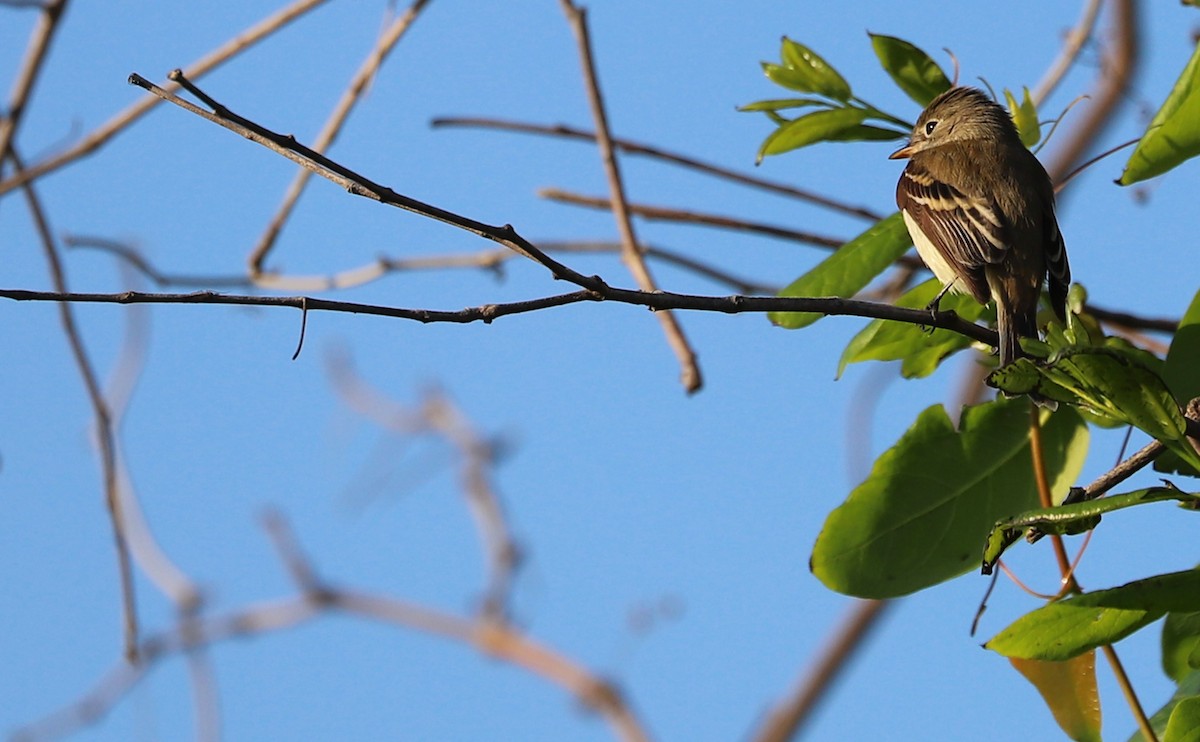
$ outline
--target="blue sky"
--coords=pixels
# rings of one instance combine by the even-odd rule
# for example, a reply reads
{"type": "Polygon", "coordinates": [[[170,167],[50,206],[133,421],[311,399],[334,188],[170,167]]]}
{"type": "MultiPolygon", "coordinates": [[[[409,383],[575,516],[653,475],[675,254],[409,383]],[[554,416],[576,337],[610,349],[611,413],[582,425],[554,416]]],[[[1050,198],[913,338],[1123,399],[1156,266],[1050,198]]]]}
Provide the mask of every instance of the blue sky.
{"type": "MultiPolygon", "coordinates": [[[[954,398],[965,356],[922,382],[899,382],[892,367],[856,366],[835,382],[837,358],[862,321],[831,318],[798,333],[774,329],[762,316],[681,315],[700,357],[707,387],[688,399],[656,319],[628,305],[586,304],[462,327],[313,312],[301,357],[291,360],[299,329],[296,311],[202,306],[77,307],[87,345],[103,375],[110,373],[132,315],[150,322],[150,348],[120,435],[147,518],[170,557],[206,589],[218,613],[294,592],[258,521],[265,506],[283,511],[319,571],[333,582],[461,613],[470,611],[484,585],[480,550],[445,446],[403,442],[347,408],[333,392],[325,361],[336,351],[351,353],[361,377],[401,403],[415,404],[430,385],[444,390],[483,433],[503,437],[508,452],[494,477],[527,558],[514,591],[514,618],[535,638],[618,682],[658,740],[745,739],[816,655],[853,602],[824,588],[806,568],[822,520],[924,407],[954,398]],[[631,628],[630,616],[667,605],[648,631],[631,628]]],[[[614,133],[749,171],[770,123],[735,106],[780,94],[760,73],[784,34],[816,48],[872,103],[909,119],[919,113],[876,65],[866,31],[900,35],[933,53],[952,48],[966,81],[984,77],[997,88],[1036,84],[1080,11],[1077,3],[823,3],[606,3],[591,6],[592,39],[614,133]]],[[[342,162],[404,194],[543,240],[616,238],[612,215],[548,203],[534,193],[547,185],[600,195],[606,188],[596,148],[573,142],[428,126],[436,115],[481,115],[591,127],[574,44],[557,2],[457,3],[434,0],[388,62],[331,153],[342,162]]],[[[51,304],[1,304],[0,503],[1,730],[13,730],[77,699],[120,659],[120,601],[86,399],[51,304]]],[[[328,617],[288,631],[218,645],[211,653],[227,739],[610,739],[609,729],[555,686],[443,639],[344,617],[328,617]]],[[[135,241],[154,264],[176,273],[237,274],[292,175],[291,163],[181,110],[161,106],[99,153],[40,183],[56,231],[135,241]]],[[[1002,726],[1012,736],[1051,738],[1054,724],[1031,686],[979,643],[1038,603],[1002,579],[976,638],[967,633],[986,581],[970,574],[897,603],[809,726],[807,739],[958,739],[1002,726]]],[[[131,71],[159,80],[276,8],[276,3],[125,2],[71,6],[17,143],[30,161],[55,150],[145,94],[124,82],[131,71]]],[[[1146,186],[1147,202],[1116,186],[1120,157],[1096,166],[1062,195],[1060,215],[1074,274],[1097,303],[1156,316],[1180,316],[1194,292],[1194,162],[1146,186]]],[[[310,141],[383,24],[385,3],[331,3],[200,82],[239,114],[310,141]]],[[[270,263],[296,275],[342,271],[381,256],[419,256],[489,249],[480,239],[312,182],[270,263]]],[[[630,199],[750,218],[845,237],[862,229],[861,222],[642,159],[622,159],[630,199]]],[[[1195,564],[1190,524],[1165,504],[1112,516],[1095,536],[1079,577],[1091,589],[1195,564]]],[[[481,271],[410,272],[336,294],[345,300],[449,309],[562,292],[541,267],[514,260],[501,280],[481,271]]],[[[889,212],[900,167],[882,144],[829,145],[766,160],[758,173],[889,212]]],[[[761,237],[640,221],[639,237],[769,283],[785,284],[821,259],[818,251],[761,237]]],[[[1143,8],[1143,68],[1106,146],[1137,136],[1192,52],[1196,10],[1157,2],[1143,8]]],[[[176,657],[165,662],[81,739],[178,739],[194,733],[186,665],[176,657]]],[[[21,199],[0,203],[0,285],[48,289],[46,267],[21,199]]],[[[1168,696],[1153,626],[1120,645],[1127,669],[1151,710],[1168,696]]],[[[131,287],[108,255],[68,252],[69,281],[75,290],[116,291],[131,287]]],[[[0,74],[11,80],[34,15],[5,9],[0,24],[0,74]]],[[[1057,581],[1048,544],[1019,548],[1009,563],[1046,591],[1057,581]]],[[[1124,738],[1133,725],[1107,670],[1099,667],[1107,737],[1124,738]]],[[[1090,89],[1098,54],[1089,49],[1042,115],[1090,89]]],[[[148,631],[171,625],[171,605],[139,578],[139,610],[148,631]]],[[[612,255],[569,258],[570,265],[624,287],[634,283],[612,255]]],[[[656,265],[664,289],[728,294],[696,275],[656,265]]],[[[1084,482],[1116,461],[1121,436],[1096,434],[1084,482]]]]}

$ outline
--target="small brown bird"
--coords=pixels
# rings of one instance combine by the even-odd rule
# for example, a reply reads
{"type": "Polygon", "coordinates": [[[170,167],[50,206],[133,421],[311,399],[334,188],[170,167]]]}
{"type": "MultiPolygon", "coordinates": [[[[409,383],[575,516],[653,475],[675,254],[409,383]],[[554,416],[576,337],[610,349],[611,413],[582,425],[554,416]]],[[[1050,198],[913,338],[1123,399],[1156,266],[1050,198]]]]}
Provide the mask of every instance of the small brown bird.
{"type": "Polygon", "coordinates": [[[1065,301],[1071,275],[1063,239],[1056,222],[1053,185],[1041,162],[1021,143],[1016,127],[1006,110],[977,89],[957,86],[936,97],[920,115],[908,144],[891,155],[890,159],[910,159],[897,185],[896,199],[918,253],[943,285],[942,292],[968,293],[982,304],[995,300],[1001,368],[1021,355],[1019,337],[1037,337],[1036,315],[1042,287],[1048,276],[1050,305],[1065,322],[1065,301]]]}

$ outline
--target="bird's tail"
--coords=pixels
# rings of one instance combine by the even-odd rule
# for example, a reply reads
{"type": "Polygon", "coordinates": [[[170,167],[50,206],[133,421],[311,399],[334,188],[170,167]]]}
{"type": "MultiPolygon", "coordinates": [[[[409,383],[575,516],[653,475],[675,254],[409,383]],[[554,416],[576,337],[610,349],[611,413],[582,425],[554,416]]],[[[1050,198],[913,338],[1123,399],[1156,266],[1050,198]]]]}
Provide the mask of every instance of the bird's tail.
{"type": "Polygon", "coordinates": [[[1017,312],[1004,301],[997,301],[997,329],[999,337],[999,366],[1003,368],[1024,355],[1019,342],[1020,337],[1037,338],[1036,312],[1017,312]]]}

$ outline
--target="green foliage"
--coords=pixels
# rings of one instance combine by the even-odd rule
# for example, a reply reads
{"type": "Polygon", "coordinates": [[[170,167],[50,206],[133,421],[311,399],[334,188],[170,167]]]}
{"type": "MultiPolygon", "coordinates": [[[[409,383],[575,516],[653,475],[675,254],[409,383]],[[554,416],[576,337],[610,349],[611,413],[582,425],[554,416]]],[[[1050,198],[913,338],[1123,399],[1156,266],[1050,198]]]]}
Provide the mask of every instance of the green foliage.
{"type": "Polygon", "coordinates": [[[1114,643],[1171,612],[1200,612],[1200,571],[1188,570],[1143,579],[1115,588],[1090,592],[1048,604],[1021,617],[986,643],[985,647],[1008,657],[1054,661],[1066,660],[1098,647],[1114,643]]]}
{"type": "Polygon", "coordinates": [[[1025,358],[993,373],[988,381],[1003,391],[1014,394],[1033,394],[1043,398],[1085,409],[1095,415],[1135,426],[1162,442],[1191,465],[1200,468],[1200,456],[1187,441],[1185,423],[1180,408],[1159,373],[1163,363],[1149,354],[1118,342],[1110,342],[1104,347],[1072,347],[1059,352],[1046,363],[1037,363],[1025,358]]]}
{"type": "MultiPolygon", "coordinates": [[[[828,517],[814,547],[810,565],[815,575],[832,590],[860,597],[883,598],[908,594],[970,571],[978,565],[981,545],[993,523],[1008,513],[1021,512],[1037,504],[1036,490],[1030,465],[1029,406],[1025,400],[998,400],[965,410],[957,432],[940,404],[926,409],[900,440],[877,460],[870,475],[828,517]]],[[[1050,480],[1061,486],[1077,477],[1087,445],[1087,428],[1072,410],[1065,408],[1047,418],[1042,437],[1050,480]]]]}
{"type": "Polygon", "coordinates": [[[1200,154],[1200,45],[1198,45],[1190,61],[1132,153],[1118,182],[1122,185],[1128,185],[1157,176],[1200,154]]]}
{"type": "Polygon", "coordinates": [[[986,540],[983,559],[984,571],[988,573],[1004,551],[1023,536],[1027,538],[1037,535],[1076,535],[1095,528],[1100,522],[1103,514],[1138,505],[1167,501],[1178,501],[1181,507],[1193,510],[1200,510],[1200,495],[1184,492],[1173,487],[1154,487],[1123,494],[1050,508],[1040,508],[1002,519],[996,523],[986,540]]]}
{"type": "MultiPolygon", "coordinates": [[[[1200,292],[1192,301],[1164,360],[1119,338],[1107,337],[1100,323],[1088,314],[1085,290],[1075,284],[1068,295],[1068,318],[1063,324],[1044,311],[1045,339],[1022,339],[1027,356],[989,375],[988,383],[1005,394],[998,400],[965,409],[957,431],[940,405],[926,409],[896,443],[877,459],[869,476],[827,518],[810,556],[811,571],[830,589],[858,597],[890,598],[918,591],[972,570],[981,561],[988,572],[1016,540],[1079,534],[1097,527],[1103,515],[1135,506],[1175,500],[1185,509],[1200,509],[1200,497],[1170,483],[1078,503],[1077,479],[1087,455],[1090,426],[1134,426],[1166,446],[1155,468],[1200,477],[1200,454],[1189,442],[1183,408],[1200,393],[1200,292]],[[1075,492],[1069,504],[1038,508],[1031,447],[1029,401],[1006,397],[1026,395],[1057,411],[1039,410],[1043,467],[1054,503],[1075,492]]],[[[1174,697],[1151,721],[1162,740],[1200,740],[1200,572],[1191,570],[1154,577],[1053,602],[1016,620],[985,646],[1007,657],[1036,686],[1067,735],[1079,740],[1099,740],[1099,707],[1095,692],[1094,651],[1164,617],[1162,656],[1164,671],[1180,685],[1174,697]]],[[[824,142],[885,140],[905,138],[912,125],[862,100],[842,75],[811,49],[785,37],[778,63],[763,63],[768,79],[802,96],[757,101],[740,109],[765,114],[775,125],[758,150],[758,160],[824,142]]],[[[911,245],[903,220],[897,213],[877,223],[785,288],[781,296],[854,296],[887,270],[911,245]]],[[[1125,185],[1157,175],[1200,153],[1200,47],[1132,155],[1120,182],[1125,185]]],[[[875,319],[855,335],[842,353],[837,374],[862,361],[897,361],[903,378],[928,377],[949,357],[973,344],[959,333],[875,319]]],[[[890,80],[922,108],[951,85],[942,68],[920,49],[903,39],[870,33],[871,47],[890,80]]],[[[1038,110],[1027,87],[1003,93],[1022,142],[1029,148],[1041,142],[1038,110]]],[[[994,316],[967,295],[944,296],[940,308],[973,323],[994,316]]],[[[941,287],[932,279],[907,290],[895,303],[908,308],[926,307],[941,287]]],[[[772,313],[771,321],[788,329],[807,327],[823,315],[812,313],[772,313]]]]}
{"type": "Polygon", "coordinates": [[[1038,120],[1036,107],[1026,86],[1023,90],[1023,99],[1018,103],[1010,90],[1005,90],[1006,101],[1022,142],[1027,148],[1031,148],[1041,140],[1041,132],[1038,120]]]}
{"type": "MultiPolygon", "coordinates": [[[[912,243],[900,213],[896,213],[882,220],[834,252],[810,271],[794,281],[780,292],[779,296],[818,296],[849,297],[859,291],[903,254],[912,243]]],[[[768,315],[773,323],[791,329],[806,327],[825,316],[817,313],[773,312],[768,315]]]]}
{"type": "MultiPolygon", "coordinates": [[[[1173,713],[1180,704],[1192,698],[1200,697],[1200,671],[1194,671],[1182,680],[1172,698],[1150,718],[1151,725],[1161,742],[1173,713]]],[[[1140,732],[1136,732],[1130,737],[1128,742],[1146,742],[1144,737],[1140,732]]]]}
{"type": "Polygon", "coordinates": [[[951,87],[951,83],[940,66],[923,51],[909,42],[894,37],[869,33],[874,51],[884,69],[896,84],[911,98],[924,108],[937,96],[951,87]]]}
{"type": "MultiPolygon", "coordinates": [[[[741,111],[766,113],[778,127],[759,147],[756,163],[767,156],[780,154],[820,142],[883,141],[901,139],[907,136],[911,124],[885,113],[853,96],[851,86],[841,74],[810,48],[785,37],[782,41],[779,63],[761,62],[763,71],[772,82],[791,91],[820,96],[816,98],[787,98],[762,100],[740,107],[741,111]],[[817,107],[821,109],[790,120],[779,112],[791,109],[817,107]]],[[[917,84],[915,67],[903,73],[912,84],[917,84]]],[[[904,60],[897,59],[895,63],[900,66],[904,60]]],[[[917,64],[910,59],[909,65],[917,64]]]]}
{"type": "Polygon", "coordinates": [[[1162,660],[1164,672],[1177,683],[1181,683],[1190,674],[1200,669],[1200,611],[1191,613],[1169,613],[1164,623],[1162,637],[1162,660]]]}

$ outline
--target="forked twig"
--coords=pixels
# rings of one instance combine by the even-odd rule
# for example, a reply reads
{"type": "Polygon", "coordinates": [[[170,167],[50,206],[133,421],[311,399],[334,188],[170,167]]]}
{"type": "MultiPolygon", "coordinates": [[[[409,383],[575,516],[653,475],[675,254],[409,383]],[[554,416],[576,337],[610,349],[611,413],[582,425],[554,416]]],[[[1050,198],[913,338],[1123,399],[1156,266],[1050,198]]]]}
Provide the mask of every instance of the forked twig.
{"type": "MultiPolygon", "coordinates": [[[[353,109],[388,56],[410,27],[429,0],[415,0],[403,14],[394,20],[381,35],[374,47],[358,69],[313,143],[312,149],[324,153],[337,137],[353,109]]],[[[285,194],[284,199],[251,253],[248,261],[251,277],[258,277],[263,271],[262,266],[294,208],[312,173],[303,167],[296,173],[285,194]]]]}

